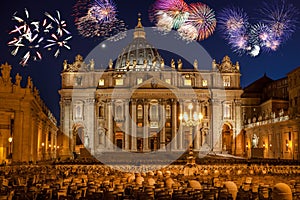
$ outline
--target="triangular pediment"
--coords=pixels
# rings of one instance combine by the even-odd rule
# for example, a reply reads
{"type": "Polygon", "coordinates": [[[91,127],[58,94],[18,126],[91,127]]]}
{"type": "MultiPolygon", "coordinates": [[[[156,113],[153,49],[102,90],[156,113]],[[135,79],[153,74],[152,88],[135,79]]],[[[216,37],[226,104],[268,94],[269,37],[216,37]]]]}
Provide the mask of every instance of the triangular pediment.
{"type": "Polygon", "coordinates": [[[177,87],[174,87],[174,86],[163,81],[157,78],[153,77],[152,77],[147,80],[133,87],[135,89],[177,89],[177,87]]]}

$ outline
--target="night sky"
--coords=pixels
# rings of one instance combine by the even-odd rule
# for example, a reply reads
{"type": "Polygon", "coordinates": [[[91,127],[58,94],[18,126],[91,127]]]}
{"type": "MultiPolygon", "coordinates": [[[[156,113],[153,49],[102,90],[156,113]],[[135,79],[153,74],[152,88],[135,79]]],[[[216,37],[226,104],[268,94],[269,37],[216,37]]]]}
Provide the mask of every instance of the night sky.
{"type": "MultiPolygon", "coordinates": [[[[7,62],[13,67],[12,72],[13,82],[16,72],[23,76],[22,85],[26,85],[27,76],[31,76],[34,84],[39,90],[42,98],[58,120],[59,118],[59,96],[58,91],[61,86],[60,74],[62,69],[62,64],[65,59],[72,63],[76,55],[81,54],[84,58],[95,47],[102,41],[99,39],[84,38],[79,35],[74,24],[74,18],[72,9],[76,2],[75,0],[11,0],[2,2],[0,10],[0,64],[7,62]],[[20,15],[24,15],[24,7],[28,10],[31,18],[43,20],[45,11],[55,15],[55,10],[59,10],[62,18],[67,21],[68,29],[72,34],[73,38],[70,41],[71,50],[63,49],[57,59],[50,53],[44,53],[42,61],[30,62],[24,67],[19,64],[21,55],[13,56],[9,53],[13,50],[6,45],[13,38],[8,34],[13,28],[16,23],[10,19],[17,10],[20,15]]],[[[278,79],[286,76],[286,74],[300,65],[299,60],[300,29],[298,28],[291,38],[275,52],[265,53],[253,58],[247,55],[240,56],[233,52],[230,47],[217,31],[210,37],[200,43],[212,57],[219,62],[227,54],[233,62],[239,61],[242,75],[241,80],[242,87],[246,86],[262,76],[266,73],[271,79],[278,79]]],[[[128,29],[132,29],[136,26],[138,13],[142,13],[142,22],[145,27],[150,27],[154,25],[150,23],[148,16],[148,10],[150,6],[155,0],[114,0],[118,9],[118,17],[124,20],[127,25],[128,29]]],[[[218,13],[222,8],[232,5],[241,7],[249,14],[250,21],[258,17],[256,8],[261,5],[262,0],[253,0],[249,1],[239,0],[206,0],[202,2],[213,8],[218,13]]],[[[289,1],[300,11],[300,1],[296,0],[289,1]]],[[[186,3],[199,2],[194,0],[185,0],[186,3]]],[[[265,1],[272,3],[270,0],[265,1]]]]}

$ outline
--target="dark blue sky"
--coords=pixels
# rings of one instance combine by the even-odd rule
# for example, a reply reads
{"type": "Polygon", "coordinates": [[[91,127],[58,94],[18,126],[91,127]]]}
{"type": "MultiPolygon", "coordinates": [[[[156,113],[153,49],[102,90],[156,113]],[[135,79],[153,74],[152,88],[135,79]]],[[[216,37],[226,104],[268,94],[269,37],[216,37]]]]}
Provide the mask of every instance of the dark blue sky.
{"type": "MultiPolygon", "coordinates": [[[[12,74],[13,78],[17,72],[23,76],[22,84],[25,85],[27,75],[32,77],[34,84],[39,89],[42,98],[58,120],[59,114],[59,96],[58,91],[61,85],[60,74],[62,67],[63,60],[66,59],[72,62],[78,53],[85,57],[91,50],[101,42],[100,40],[82,38],[78,33],[74,24],[74,18],[72,9],[76,2],[75,0],[12,0],[1,3],[0,14],[0,64],[7,62],[13,66],[12,74]],[[28,66],[23,67],[19,64],[20,60],[20,55],[14,56],[10,54],[11,49],[7,47],[7,42],[12,38],[8,33],[16,23],[10,19],[16,10],[20,15],[24,15],[24,8],[27,8],[30,14],[30,18],[38,19],[40,20],[44,18],[44,11],[54,14],[56,9],[60,11],[63,19],[67,20],[68,28],[74,36],[70,42],[71,50],[63,50],[57,59],[51,53],[44,53],[42,61],[34,62],[30,62],[28,66]]],[[[299,27],[289,40],[276,51],[268,54],[264,53],[254,58],[246,55],[239,56],[233,52],[217,30],[212,36],[200,43],[208,52],[213,58],[219,61],[226,55],[230,56],[233,62],[240,61],[242,77],[241,78],[243,88],[259,78],[265,73],[272,79],[277,79],[286,76],[286,74],[300,65],[299,57],[300,47],[300,31],[299,27]]],[[[148,10],[150,5],[153,4],[154,0],[115,0],[118,10],[118,16],[125,21],[129,29],[135,28],[137,18],[137,13],[141,12],[142,16],[143,26],[148,27],[153,26],[148,19],[148,10]]],[[[248,14],[250,18],[254,18],[258,17],[256,8],[261,5],[262,0],[253,0],[249,1],[241,0],[204,0],[202,2],[207,4],[217,12],[227,6],[234,5],[243,8],[248,14]]],[[[300,10],[300,1],[296,0],[290,0],[298,10],[300,10]]],[[[195,0],[186,0],[186,3],[199,2],[195,0]]],[[[266,0],[266,2],[272,3],[272,0],[266,0]]]]}

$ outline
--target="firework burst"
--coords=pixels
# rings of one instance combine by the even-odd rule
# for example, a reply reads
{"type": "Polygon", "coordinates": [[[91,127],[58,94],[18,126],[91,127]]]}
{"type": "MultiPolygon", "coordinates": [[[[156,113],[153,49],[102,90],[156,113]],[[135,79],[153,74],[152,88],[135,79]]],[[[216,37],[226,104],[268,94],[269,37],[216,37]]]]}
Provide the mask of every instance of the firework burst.
{"type": "Polygon", "coordinates": [[[17,15],[17,12],[13,14],[12,20],[17,21],[17,25],[15,25],[14,29],[9,32],[10,35],[14,35],[12,40],[8,42],[8,46],[13,47],[13,51],[12,49],[11,53],[14,57],[18,54],[22,54],[22,57],[20,63],[23,66],[27,65],[28,61],[31,59],[34,61],[42,59],[42,55],[40,51],[40,48],[42,43],[44,39],[39,33],[40,31],[39,21],[34,21],[29,18],[30,16],[28,11],[25,7],[25,16],[23,19],[22,17],[17,15]]]}
{"type": "Polygon", "coordinates": [[[196,40],[198,36],[198,31],[196,27],[190,24],[184,24],[178,29],[178,33],[182,39],[188,41],[186,42],[190,42],[196,40]]]}
{"type": "Polygon", "coordinates": [[[250,25],[248,21],[248,15],[245,13],[243,9],[237,8],[225,8],[219,13],[218,18],[219,29],[222,34],[222,36],[226,39],[233,50],[235,52],[240,55],[241,55],[245,53],[251,51],[252,47],[248,30],[250,25]]]}
{"type": "Polygon", "coordinates": [[[88,11],[91,16],[95,17],[97,21],[106,21],[104,22],[115,20],[117,11],[116,12],[116,7],[112,1],[103,1],[95,0],[92,4],[88,11]]]}
{"type": "Polygon", "coordinates": [[[117,19],[117,9],[113,1],[109,0],[80,0],[74,5],[75,14],[74,12],[76,26],[79,33],[81,35],[84,37],[95,37],[108,38],[112,37],[111,40],[116,41],[121,39],[125,37],[126,35],[125,31],[127,30],[126,25],[123,20],[117,19]],[[85,12],[83,15],[83,11],[85,12]]]}
{"type": "Polygon", "coordinates": [[[169,27],[176,29],[180,28],[181,25],[188,19],[189,13],[189,9],[187,4],[182,0],[157,0],[151,8],[150,11],[150,20],[154,23],[155,23],[158,28],[158,29],[167,30],[171,30],[169,27]]]}
{"type": "Polygon", "coordinates": [[[243,9],[237,8],[225,8],[219,13],[218,18],[218,22],[220,30],[225,38],[239,36],[244,34],[247,30],[249,25],[248,18],[247,14],[245,13],[243,9]]]}
{"type": "Polygon", "coordinates": [[[216,27],[216,20],[215,15],[213,10],[206,5],[202,3],[194,3],[190,5],[190,8],[189,17],[186,23],[195,27],[198,33],[197,39],[199,40],[203,40],[207,38],[211,35],[212,35],[216,27]]]}
{"type": "Polygon", "coordinates": [[[263,20],[262,20],[265,24],[269,26],[272,32],[274,33],[275,37],[279,38],[283,42],[289,39],[289,38],[295,31],[297,27],[299,11],[291,4],[288,4],[285,0],[282,0],[278,1],[274,1],[272,4],[264,2],[263,6],[260,10],[263,20]]]}
{"type": "Polygon", "coordinates": [[[270,27],[265,24],[261,23],[258,23],[250,27],[250,40],[251,44],[259,46],[263,51],[268,52],[271,50],[276,51],[280,43],[280,41],[279,39],[270,28],[270,27]]]}
{"type": "Polygon", "coordinates": [[[44,48],[48,48],[50,50],[52,46],[57,46],[57,48],[54,54],[55,57],[59,57],[58,56],[60,52],[60,49],[63,47],[68,49],[69,50],[72,48],[68,45],[68,41],[73,37],[71,36],[63,37],[53,33],[51,36],[51,39],[47,39],[48,44],[45,46],[44,47],[44,48]]]}
{"type": "MultiPolygon", "coordinates": [[[[62,21],[59,11],[57,11],[57,17],[54,17],[48,13],[45,13],[46,17],[43,21],[30,20],[29,10],[25,9],[25,17],[23,18],[19,16],[15,13],[12,18],[15,21],[17,21],[17,25],[9,32],[10,35],[14,35],[12,40],[8,42],[8,46],[15,47],[11,52],[12,55],[15,56],[22,53],[22,57],[20,63],[23,66],[27,65],[28,61],[32,60],[33,61],[42,60],[42,47],[49,48],[57,44],[59,48],[64,47],[70,49],[70,45],[67,45],[67,41],[71,39],[70,32],[66,28],[66,23],[63,19],[62,21]],[[44,44],[47,42],[52,44],[44,44]]],[[[55,55],[57,57],[59,53],[59,49],[57,49],[55,55]]]]}
{"type": "Polygon", "coordinates": [[[46,16],[54,22],[55,22],[56,28],[56,32],[59,36],[63,36],[63,34],[70,34],[70,33],[66,28],[67,26],[66,21],[62,20],[61,21],[61,16],[59,11],[57,9],[56,14],[57,12],[57,17],[55,17],[51,15],[47,12],[45,12],[45,16],[46,16]]]}

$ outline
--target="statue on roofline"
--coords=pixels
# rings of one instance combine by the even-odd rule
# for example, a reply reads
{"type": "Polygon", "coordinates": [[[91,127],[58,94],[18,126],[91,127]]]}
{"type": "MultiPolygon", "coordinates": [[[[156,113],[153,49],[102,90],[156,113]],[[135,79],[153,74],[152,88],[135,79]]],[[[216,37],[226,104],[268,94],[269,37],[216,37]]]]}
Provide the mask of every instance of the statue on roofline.
{"type": "Polygon", "coordinates": [[[182,69],[182,62],[180,58],[178,61],[178,69],[182,69]]]}
{"type": "Polygon", "coordinates": [[[175,69],[175,62],[173,58],[171,61],[171,68],[174,69],[175,69]]]}
{"type": "Polygon", "coordinates": [[[19,74],[18,72],[15,77],[15,81],[16,79],[15,84],[17,87],[20,87],[20,83],[22,79],[22,78],[19,74]]]}
{"type": "Polygon", "coordinates": [[[198,62],[196,58],[194,61],[193,67],[194,65],[194,69],[198,69],[198,62]]]}

